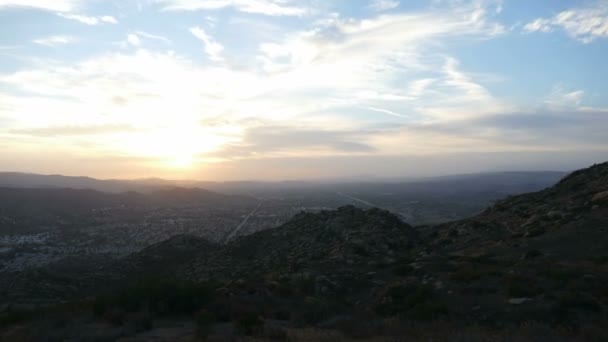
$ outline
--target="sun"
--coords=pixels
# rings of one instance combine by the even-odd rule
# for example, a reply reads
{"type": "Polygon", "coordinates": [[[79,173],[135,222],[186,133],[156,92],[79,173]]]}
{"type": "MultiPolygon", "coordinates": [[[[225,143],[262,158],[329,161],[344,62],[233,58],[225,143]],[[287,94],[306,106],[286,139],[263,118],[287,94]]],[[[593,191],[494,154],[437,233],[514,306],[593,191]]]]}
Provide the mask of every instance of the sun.
{"type": "Polygon", "coordinates": [[[179,153],[170,158],[167,162],[168,166],[178,169],[186,169],[192,166],[194,162],[195,158],[195,156],[190,154],[179,154],[179,153]]]}
{"type": "Polygon", "coordinates": [[[217,150],[228,141],[224,137],[208,132],[202,130],[195,126],[191,127],[182,126],[174,127],[164,127],[137,134],[130,135],[123,146],[129,154],[140,157],[156,160],[159,167],[175,169],[189,169],[195,167],[204,154],[212,152],[217,150]]]}

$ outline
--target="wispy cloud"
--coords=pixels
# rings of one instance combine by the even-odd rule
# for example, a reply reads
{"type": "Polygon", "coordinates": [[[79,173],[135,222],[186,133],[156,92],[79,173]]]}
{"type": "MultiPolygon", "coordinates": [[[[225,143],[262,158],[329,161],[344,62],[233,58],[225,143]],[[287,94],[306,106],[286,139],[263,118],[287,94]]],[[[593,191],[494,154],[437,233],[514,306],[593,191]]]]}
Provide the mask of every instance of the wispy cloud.
{"type": "Polygon", "coordinates": [[[166,44],[171,44],[171,40],[164,36],[150,33],[143,31],[140,30],[135,32],[137,35],[148,39],[155,40],[162,42],[166,44]]]}
{"type": "Polygon", "coordinates": [[[205,0],[155,0],[162,5],[164,10],[177,11],[215,10],[226,8],[233,8],[239,11],[249,13],[262,14],[272,16],[300,16],[307,13],[306,8],[293,4],[297,2],[290,0],[215,0],[211,1],[205,0]]]}
{"type": "Polygon", "coordinates": [[[61,35],[57,35],[55,36],[51,36],[43,38],[41,38],[33,40],[33,43],[46,46],[51,46],[49,47],[68,44],[73,43],[78,41],[78,39],[74,37],[61,35]]]}
{"type": "Polygon", "coordinates": [[[407,118],[407,116],[403,115],[387,109],[373,107],[369,106],[371,107],[366,107],[366,109],[376,112],[383,113],[392,116],[400,118],[407,118]]]}
{"type": "Polygon", "coordinates": [[[106,15],[104,16],[91,16],[69,13],[57,13],[57,15],[63,18],[76,21],[88,25],[112,24],[118,24],[118,20],[115,17],[106,15]]]}
{"type": "Polygon", "coordinates": [[[396,8],[400,5],[400,1],[394,0],[372,0],[368,7],[375,11],[384,11],[396,8]]]}
{"type": "Polygon", "coordinates": [[[608,4],[604,1],[597,1],[594,5],[586,7],[574,8],[561,12],[550,18],[538,18],[524,26],[524,32],[550,32],[556,29],[562,29],[570,36],[584,43],[589,43],[598,38],[604,38],[608,37],[608,4]]]}
{"type": "Polygon", "coordinates": [[[215,61],[220,61],[224,59],[221,55],[224,49],[223,45],[214,40],[203,28],[199,27],[193,27],[189,30],[195,37],[202,41],[204,45],[204,49],[210,60],[215,61]]]}
{"type": "Polygon", "coordinates": [[[0,0],[0,10],[7,8],[30,8],[49,11],[64,12],[70,12],[74,10],[79,7],[83,0],[54,0],[50,1],[46,0],[0,0]]]}
{"type": "Polygon", "coordinates": [[[132,126],[119,124],[106,124],[104,125],[78,126],[57,126],[33,128],[15,129],[10,131],[11,133],[24,135],[44,137],[65,136],[81,136],[102,134],[124,132],[132,132],[136,130],[132,126]]]}
{"type": "Polygon", "coordinates": [[[218,157],[227,158],[268,157],[308,155],[314,154],[319,155],[371,153],[375,151],[375,148],[364,142],[365,133],[359,131],[316,129],[298,127],[265,125],[246,128],[239,142],[227,145],[215,153],[218,157]]]}
{"type": "Polygon", "coordinates": [[[128,34],[127,37],[127,43],[132,45],[136,47],[140,47],[141,45],[141,41],[138,35],[136,34],[128,34]]]}
{"type": "Polygon", "coordinates": [[[166,45],[172,44],[172,41],[167,38],[163,36],[153,34],[143,31],[139,30],[127,34],[127,39],[119,44],[123,47],[132,46],[138,48],[144,47],[144,41],[153,41],[160,42],[166,45]]]}
{"type": "Polygon", "coordinates": [[[553,108],[574,108],[578,107],[581,103],[583,99],[585,92],[582,90],[568,90],[561,84],[556,84],[553,88],[550,94],[546,98],[544,102],[547,105],[553,108]]]}

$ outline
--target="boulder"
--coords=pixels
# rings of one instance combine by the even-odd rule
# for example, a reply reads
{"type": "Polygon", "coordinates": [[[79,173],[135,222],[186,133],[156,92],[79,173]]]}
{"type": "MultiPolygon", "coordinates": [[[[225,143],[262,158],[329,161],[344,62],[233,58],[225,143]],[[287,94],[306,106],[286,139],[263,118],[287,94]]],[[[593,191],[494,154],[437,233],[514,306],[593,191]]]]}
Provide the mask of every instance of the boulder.
{"type": "Polygon", "coordinates": [[[553,220],[560,219],[565,215],[560,211],[556,210],[552,210],[554,211],[550,211],[547,215],[548,218],[553,220]]]}
{"type": "Polygon", "coordinates": [[[520,305],[532,300],[531,298],[512,298],[510,299],[509,300],[509,304],[514,305],[520,305]]]}
{"type": "Polygon", "coordinates": [[[598,193],[592,197],[591,202],[595,204],[608,204],[608,191],[604,191],[599,193],[598,193]]]}

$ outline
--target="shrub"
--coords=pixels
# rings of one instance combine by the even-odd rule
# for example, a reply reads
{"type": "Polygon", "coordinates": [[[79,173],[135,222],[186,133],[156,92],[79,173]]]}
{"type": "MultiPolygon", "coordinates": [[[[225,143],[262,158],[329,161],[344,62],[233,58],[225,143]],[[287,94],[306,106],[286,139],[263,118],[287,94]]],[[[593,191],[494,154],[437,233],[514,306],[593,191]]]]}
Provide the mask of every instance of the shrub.
{"type": "Polygon", "coordinates": [[[401,264],[394,267],[393,272],[395,274],[401,276],[405,276],[411,274],[414,270],[414,269],[411,265],[407,264],[401,264]]]}
{"type": "Polygon", "coordinates": [[[426,301],[416,305],[410,310],[409,315],[410,318],[418,320],[432,320],[437,318],[448,313],[447,308],[445,304],[437,301],[426,301]]]}
{"type": "Polygon", "coordinates": [[[23,310],[9,310],[0,314],[0,326],[4,326],[13,324],[28,320],[33,317],[33,313],[29,311],[23,310]]]}
{"type": "Polygon", "coordinates": [[[241,332],[247,335],[252,335],[252,334],[260,332],[263,322],[261,318],[255,314],[251,313],[244,316],[237,320],[237,326],[241,332]]]}
{"type": "Polygon", "coordinates": [[[559,302],[559,307],[565,310],[578,309],[593,312],[601,312],[601,307],[594,298],[590,297],[590,296],[578,293],[565,293],[560,297],[559,302]]]}
{"type": "Polygon", "coordinates": [[[170,315],[191,314],[210,301],[212,288],[208,285],[167,280],[143,280],[130,287],[121,290],[115,293],[98,296],[94,301],[93,306],[93,311],[95,315],[102,316],[107,313],[109,308],[117,308],[126,312],[138,312],[142,310],[148,310],[152,313],[162,315],[170,315]]]}
{"type": "Polygon", "coordinates": [[[396,316],[398,315],[417,320],[425,320],[434,319],[441,315],[448,313],[447,307],[437,299],[434,289],[430,286],[426,285],[409,285],[405,286],[398,286],[390,288],[385,295],[385,301],[376,307],[376,312],[383,316],[396,316]]]}
{"type": "Polygon", "coordinates": [[[198,312],[195,317],[195,321],[197,329],[197,335],[202,337],[206,337],[211,331],[213,324],[216,323],[217,319],[215,315],[207,310],[203,309],[198,312]]]}
{"type": "Polygon", "coordinates": [[[525,278],[515,276],[507,278],[506,285],[506,290],[507,294],[511,297],[533,297],[543,292],[543,291],[535,282],[525,278]]]}

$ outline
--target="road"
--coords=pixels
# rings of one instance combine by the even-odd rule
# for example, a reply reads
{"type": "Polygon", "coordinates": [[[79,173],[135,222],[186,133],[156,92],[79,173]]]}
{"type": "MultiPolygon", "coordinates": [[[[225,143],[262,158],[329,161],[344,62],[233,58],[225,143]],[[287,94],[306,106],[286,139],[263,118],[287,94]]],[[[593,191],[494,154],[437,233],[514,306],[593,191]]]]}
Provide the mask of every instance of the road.
{"type": "Polygon", "coordinates": [[[229,233],[224,240],[224,243],[228,243],[232,238],[234,238],[247,222],[251,216],[252,216],[260,209],[264,202],[262,201],[261,201],[258,206],[249,213],[238,226],[229,233]]]}
{"type": "Polygon", "coordinates": [[[338,195],[352,200],[366,205],[372,207],[378,207],[378,208],[380,207],[372,203],[361,199],[350,195],[345,194],[341,192],[337,192],[338,195]]]}

